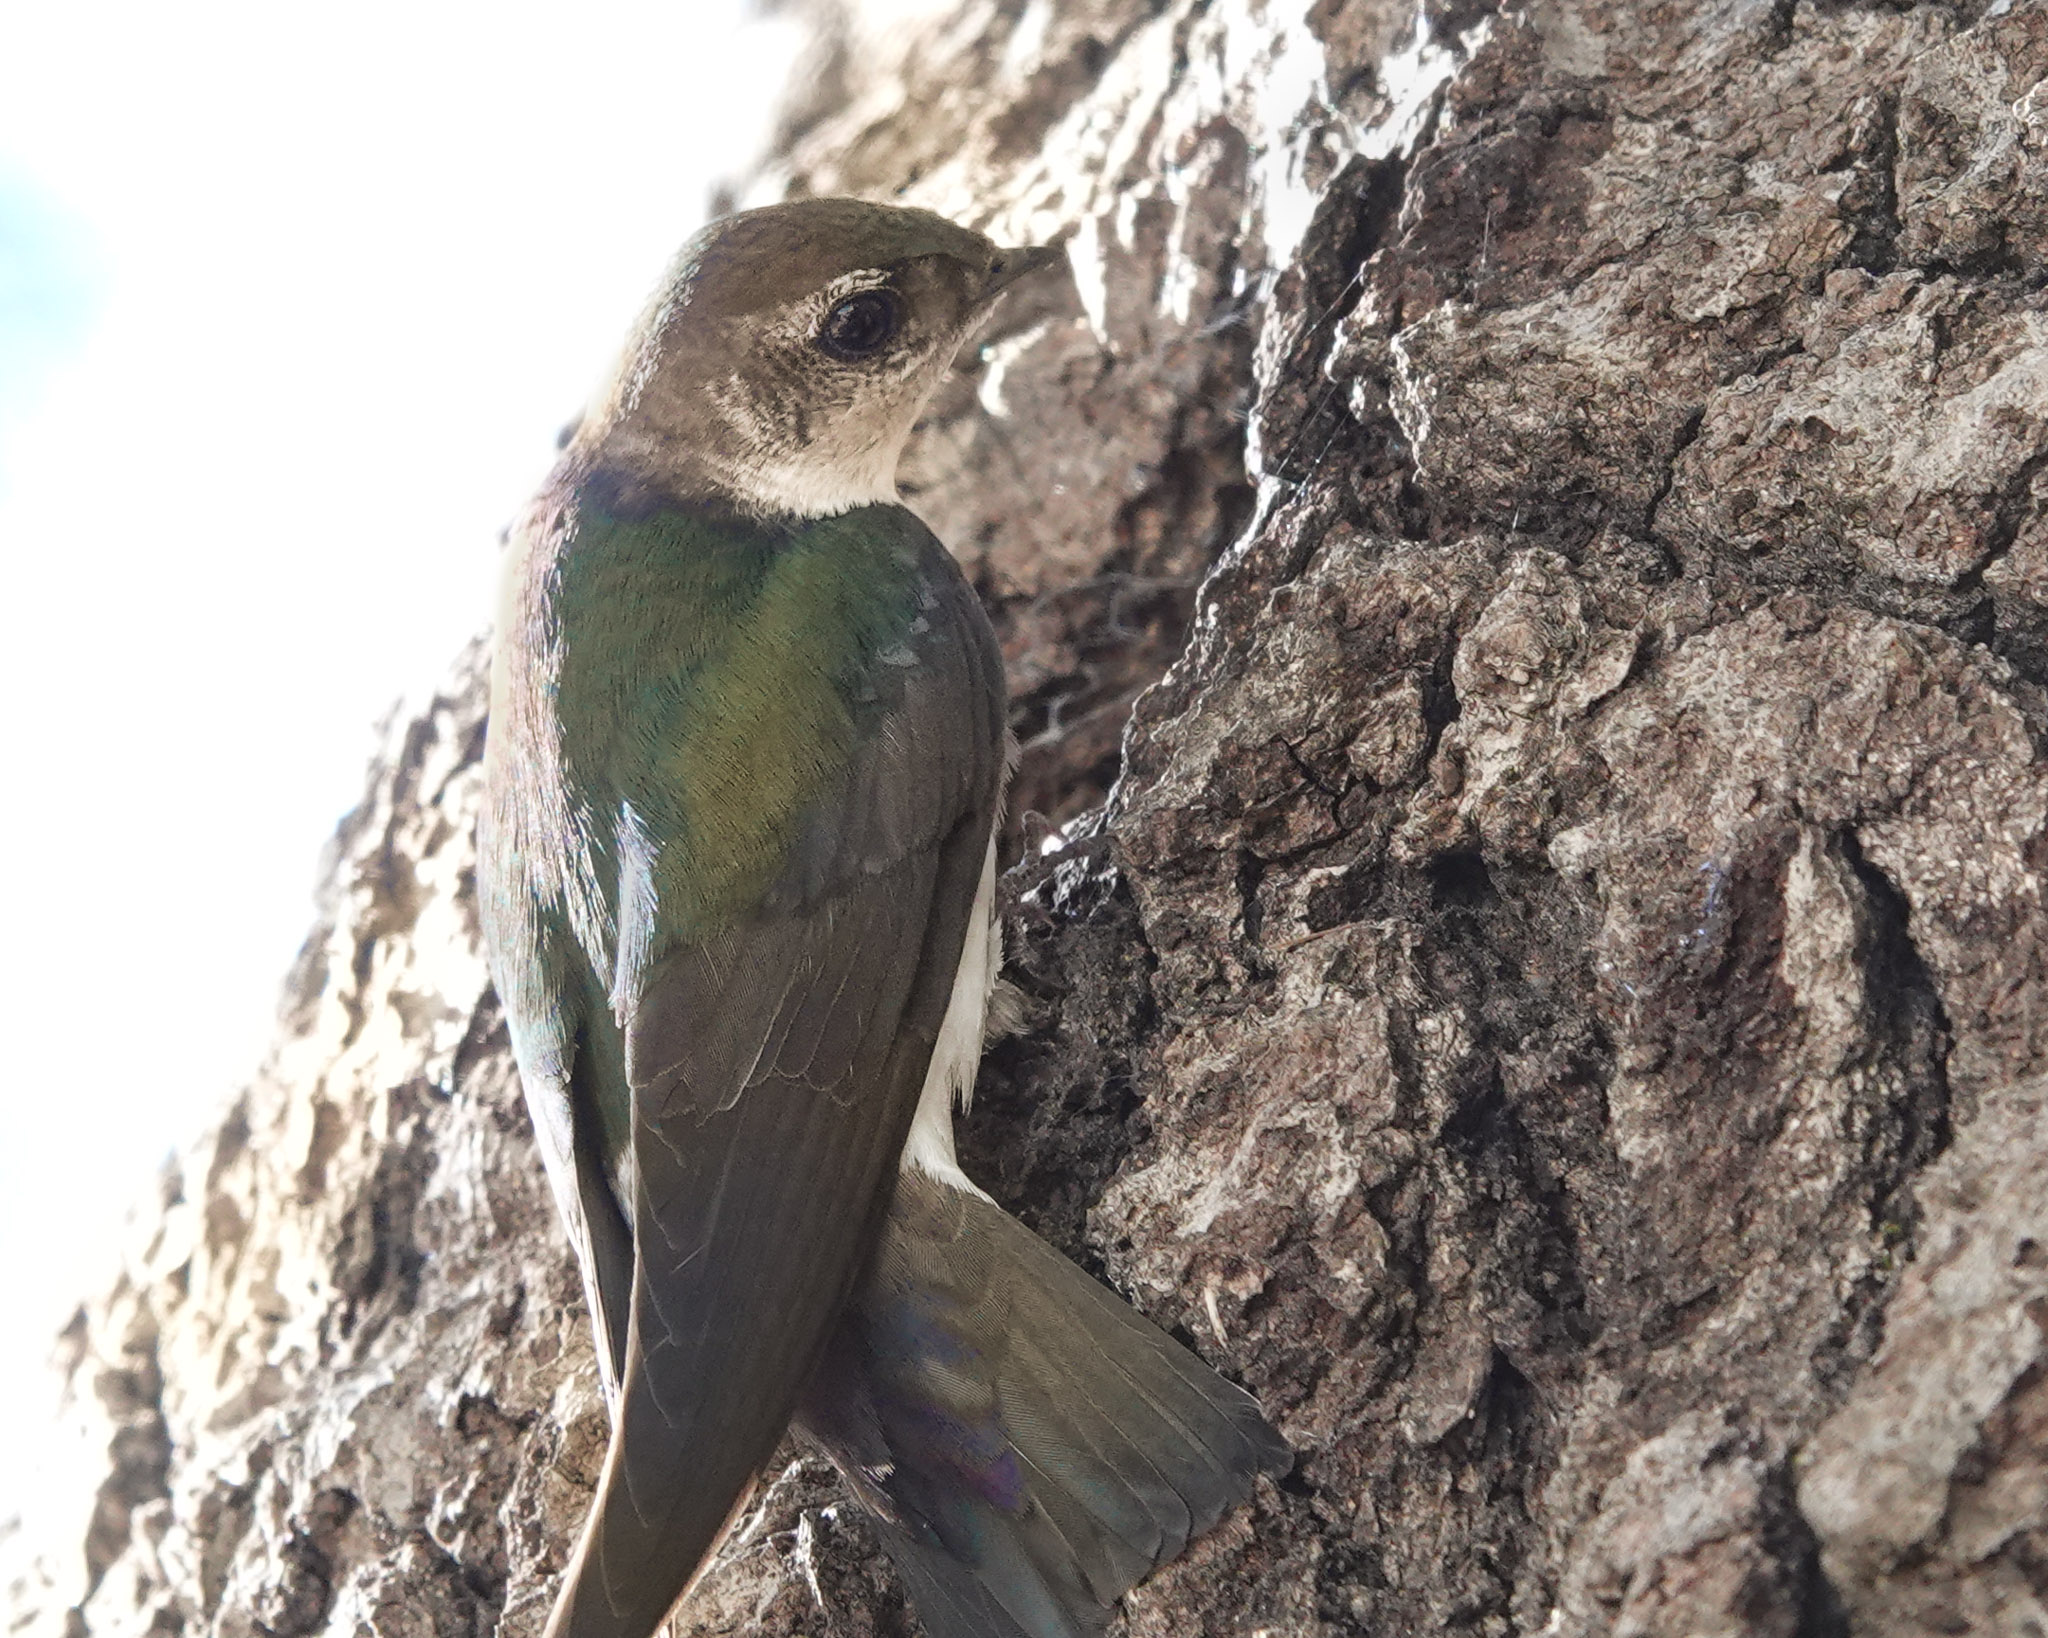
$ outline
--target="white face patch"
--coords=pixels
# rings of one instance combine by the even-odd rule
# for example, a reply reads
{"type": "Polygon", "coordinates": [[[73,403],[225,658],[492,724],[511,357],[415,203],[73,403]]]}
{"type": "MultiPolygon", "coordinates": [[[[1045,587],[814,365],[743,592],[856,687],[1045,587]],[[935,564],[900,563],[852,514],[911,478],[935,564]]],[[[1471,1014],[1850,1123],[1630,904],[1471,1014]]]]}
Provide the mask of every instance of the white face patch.
{"type": "Polygon", "coordinates": [[[726,438],[721,475],[739,498],[755,509],[807,517],[828,516],[864,505],[897,503],[896,471],[911,428],[948,368],[965,326],[934,327],[910,313],[900,338],[872,359],[848,361],[832,357],[817,344],[821,328],[838,305],[863,292],[891,288],[889,273],[878,269],[844,274],[758,328],[746,367],[729,373],[720,407],[726,438]]]}

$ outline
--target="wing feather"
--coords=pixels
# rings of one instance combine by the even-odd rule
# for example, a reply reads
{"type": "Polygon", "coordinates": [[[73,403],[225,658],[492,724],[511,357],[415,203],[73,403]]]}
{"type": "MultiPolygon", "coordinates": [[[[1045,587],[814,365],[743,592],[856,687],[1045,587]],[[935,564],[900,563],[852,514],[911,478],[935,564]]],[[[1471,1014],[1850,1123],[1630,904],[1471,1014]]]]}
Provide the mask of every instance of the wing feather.
{"type": "Polygon", "coordinates": [[[864,741],[840,780],[813,808],[787,866],[753,915],[713,936],[650,946],[644,977],[621,1011],[633,1115],[630,1296],[605,1279],[592,1281],[609,1332],[625,1339],[614,1432],[596,1502],[551,1621],[548,1638],[640,1638],[660,1622],[716,1542],[776,1441],[874,1242],[960,960],[1002,779],[1001,657],[970,589],[928,535],[926,614],[909,650],[916,663],[887,665],[864,741]]]}

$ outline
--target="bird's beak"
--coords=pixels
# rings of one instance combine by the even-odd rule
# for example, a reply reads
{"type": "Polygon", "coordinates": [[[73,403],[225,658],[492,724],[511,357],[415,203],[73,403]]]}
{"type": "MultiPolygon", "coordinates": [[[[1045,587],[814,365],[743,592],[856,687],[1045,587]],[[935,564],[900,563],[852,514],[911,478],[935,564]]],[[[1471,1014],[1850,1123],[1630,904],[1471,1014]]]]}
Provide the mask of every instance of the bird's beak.
{"type": "Polygon", "coordinates": [[[1023,277],[1065,260],[1064,248],[1057,246],[999,248],[990,266],[980,295],[981,302],[986,303],[1023,277]]]}

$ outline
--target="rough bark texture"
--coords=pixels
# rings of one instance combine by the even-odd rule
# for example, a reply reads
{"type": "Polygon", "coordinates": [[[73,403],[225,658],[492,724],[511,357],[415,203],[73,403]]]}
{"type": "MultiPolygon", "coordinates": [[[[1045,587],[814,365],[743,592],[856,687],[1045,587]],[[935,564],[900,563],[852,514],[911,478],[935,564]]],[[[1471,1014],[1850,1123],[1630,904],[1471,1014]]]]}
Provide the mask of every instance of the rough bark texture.
{"type": "MultiPolygon", "coordinates": [[[[1009,935],[1028,1025],[992,1052],[964,1141],[968,1165],[1029,1222],[1260,1393],[1301,1455],[1297,1471],[1127,1602],[1132,1634],[1927,1635],[2048,1634],[2048,770],[2048,297],[2048,10],[2041,5],[1427,1],[983,1],[883,29],[857,7],[819,13],[819,54],[770,187],[908,196],[1019,238],[1068,233],[1075,278],[1022,293],[929,420],[905,488],[968,564],[1001,626],[1023,739],[1009,935]]],[[[106,1458],[77,1509],[56,1500],[9,1543],[13,1631],[26,1634],[532,1634],[588,1496],[604,1431],[580,1303],[550,1215],[479,958],[468,891],[483,706],[477,660],[397,732],[334,852],[328,914],[293,981],[275,1061],[173,1183],[156,1236],[67,1336],[74,1407],[106,1458]]],[[[678,1627],[684,1633],[895,1635],[903,1602],[827,1471],[791,1456],[778,1468],[678,1627]]]]}

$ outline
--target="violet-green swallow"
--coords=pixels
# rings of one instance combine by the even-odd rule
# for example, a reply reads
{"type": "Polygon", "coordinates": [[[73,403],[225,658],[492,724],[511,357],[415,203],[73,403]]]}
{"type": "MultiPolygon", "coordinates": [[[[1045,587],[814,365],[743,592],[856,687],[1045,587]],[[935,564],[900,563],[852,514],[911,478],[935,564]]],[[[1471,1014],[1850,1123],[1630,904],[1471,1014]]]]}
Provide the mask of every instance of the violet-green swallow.
{"type": "Polygon", "coordinates": [[[899,500],[893,476],[906,435],[963,339],[1010,283],[1054,259],[1045,249],[1009,250],[929,213],[826,198],[744,213],[712,224],[687,246],[511,543],[497,629],[479,877],[486,943],[547,1171],[585,1281],[613,1429],[594,1504],[552,1611],[547,1638],[649,1638],[709,1558],[790,1422],[835,1461],[894,1559],[933,1638],[1085,1638],[1102,1630],[1115,1599],[1290,1460],[1255,1403],[996,1208],[956,1165],[951,1111],[973,1084],[999,951],[992,837],[1006,777],[1005,693],[999,651],[984,613],[948,552],[899,500]]]}

